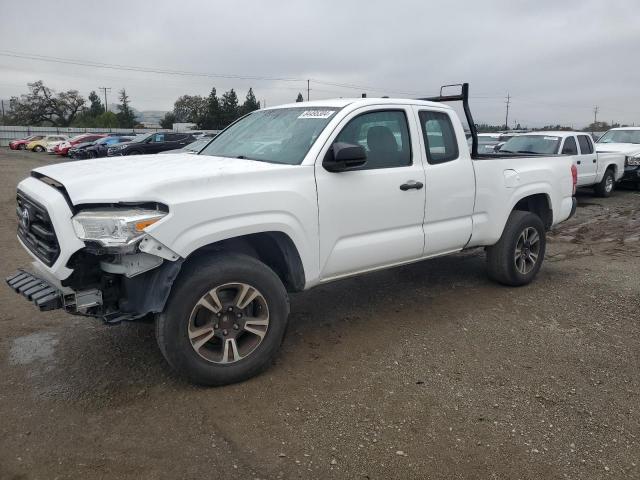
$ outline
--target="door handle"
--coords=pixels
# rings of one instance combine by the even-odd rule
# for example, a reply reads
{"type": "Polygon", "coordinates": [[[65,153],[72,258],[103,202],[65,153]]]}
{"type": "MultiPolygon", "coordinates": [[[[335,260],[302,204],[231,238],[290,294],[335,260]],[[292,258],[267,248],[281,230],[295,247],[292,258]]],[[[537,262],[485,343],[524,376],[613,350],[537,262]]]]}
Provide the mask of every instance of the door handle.
{"type": "Polygon", "coordinates": [[[401,185],[400,188],[403,192],[408,190],[413,189],[419,190],[423,188],[423,183],[414,181],[415,180],[411,180],[406,183],[401,185]]]}

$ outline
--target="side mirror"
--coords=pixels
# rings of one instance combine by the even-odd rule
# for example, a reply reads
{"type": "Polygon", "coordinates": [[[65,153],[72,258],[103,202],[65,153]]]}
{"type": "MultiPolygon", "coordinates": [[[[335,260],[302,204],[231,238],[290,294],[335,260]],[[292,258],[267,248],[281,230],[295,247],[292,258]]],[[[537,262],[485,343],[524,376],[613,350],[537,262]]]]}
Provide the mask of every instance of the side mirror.
{"type": "Polygon", "coordinates": [[[328,150],[323,161],[323,166],[327,171],[334,172],[342,172],[363,166],[367,160],[366,150],[360,145],[339,142],[335,142],[328,150]]]}

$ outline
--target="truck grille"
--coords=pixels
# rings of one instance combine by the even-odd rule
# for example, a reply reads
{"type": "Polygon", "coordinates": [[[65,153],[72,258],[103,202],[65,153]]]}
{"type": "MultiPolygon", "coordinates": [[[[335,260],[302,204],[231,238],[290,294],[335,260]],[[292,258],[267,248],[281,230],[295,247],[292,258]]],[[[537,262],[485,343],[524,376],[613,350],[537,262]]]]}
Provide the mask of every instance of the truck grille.
{"type": "Polygon", "coordinates": [[[18,219],[18,236],[30,251],[48,266],[52,266],[55,262],[60,254],[60,250],[55,231],[48,213],[45,208],[22,193],[18,191],[16,212],[18,219]]]}

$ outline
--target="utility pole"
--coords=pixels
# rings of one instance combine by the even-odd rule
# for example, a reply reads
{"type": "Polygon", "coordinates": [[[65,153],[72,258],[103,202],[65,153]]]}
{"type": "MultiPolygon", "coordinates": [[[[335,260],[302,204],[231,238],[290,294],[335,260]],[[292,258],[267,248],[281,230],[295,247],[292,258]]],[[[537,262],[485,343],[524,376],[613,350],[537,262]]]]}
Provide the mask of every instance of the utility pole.
{"type": "Polygon", "coordinates": [[[98,89],[102,90],[104,94],[105,106],[105,113],[109,111],[108,107],[107,98],[107,91],[111,91],[111,87],[98,87],[98,89]]]}
{"type": "Polygon", "coordinates": [[[307,101],[311,100],[310,99],[310,80],[307,80],[307,101]]]}
{"type": "Polygon", "coordinates": [[[506,99],[506,111],[505,122],[505,126],[507,130],[509,129],[508,124],[509,109],[510,103],[510,95],[508,92],[506,99]]]}
{"type": "Polygon", "coordinates": [[[594,124],[598,123],[597,122],[597,115],[599,111],[599,107],[596,105],[594,108],[594,124]]]}
{"type": "Polygon", "coordinates": [[[0,100],[1,104],[2,118],[3,125],[4,124],[5,116],[4,103],[4,99],[0,100]]]}

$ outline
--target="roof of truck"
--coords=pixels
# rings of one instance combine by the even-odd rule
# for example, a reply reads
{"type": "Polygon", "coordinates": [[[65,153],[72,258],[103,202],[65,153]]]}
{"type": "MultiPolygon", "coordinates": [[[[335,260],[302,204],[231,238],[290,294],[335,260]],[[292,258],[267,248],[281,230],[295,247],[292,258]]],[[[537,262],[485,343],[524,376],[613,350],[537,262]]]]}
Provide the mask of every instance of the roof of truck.
{"type": "Polygon", "coordinates": [[[586,132],[572,131],[534,131],[530,132],[518,134],[518,136],[532,135],[541,136],[555,136],[564,137],[582,134],[583,135],[590,135],[586,132]]]}
{"type": "Polygon", "coordinates": [[[273,106],[266,108],[266,110],[280,108],[307,107],[313,108],[320,107],[343,108],[349,105],[360,106],[392,104],[406,104],[413,105],[430,106],[442,108],[452,108],[447,105],[442,103],[425,101],[413,99],[390,98],[370,97],[365,98],[342,98],[310,101],[306,102],[299,102],[273,106]]]}

